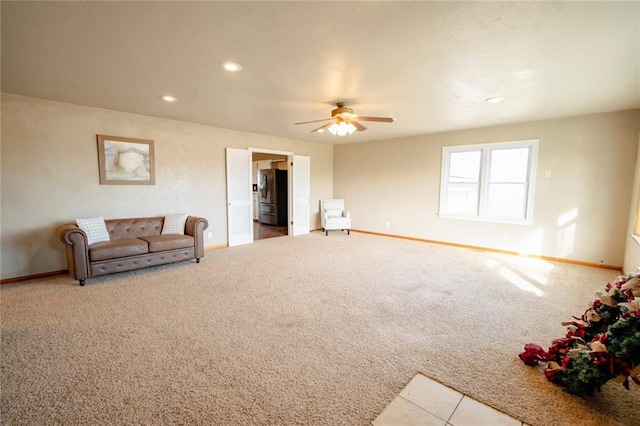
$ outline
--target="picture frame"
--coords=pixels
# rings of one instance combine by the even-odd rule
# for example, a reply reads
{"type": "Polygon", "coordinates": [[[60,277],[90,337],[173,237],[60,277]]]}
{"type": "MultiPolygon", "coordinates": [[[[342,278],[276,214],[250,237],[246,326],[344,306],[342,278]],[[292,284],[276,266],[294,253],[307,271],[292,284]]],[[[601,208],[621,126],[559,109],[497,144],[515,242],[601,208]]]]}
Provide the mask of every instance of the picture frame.
{"type": "Polygon", "coordinates": [[[155,185],[155,174],[154,141],[150,140],[116,136],[97,135],[100,185],[155,185]]]}

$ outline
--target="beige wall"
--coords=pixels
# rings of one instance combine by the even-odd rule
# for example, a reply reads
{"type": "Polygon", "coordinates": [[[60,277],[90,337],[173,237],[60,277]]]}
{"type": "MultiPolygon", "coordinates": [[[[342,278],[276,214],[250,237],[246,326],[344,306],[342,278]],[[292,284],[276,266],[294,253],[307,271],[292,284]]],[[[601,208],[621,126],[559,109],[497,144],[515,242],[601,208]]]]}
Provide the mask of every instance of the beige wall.
{"type": "Polygon", "coordinates": [[[372,231],[613,265],[624,265],[626,272],[640,265],[640,246],[629,238],[640,184],[640,110],[510,125],[366,143],[331,146],[266,136],[176,121],[11,95],[2,93],[1,186],[1,275],[3,279],[66,269],[63,245],[54,238],[53,227],[81,216],[103,215],[107,218],[147,216],[183,211],[208,218],[213,237],[205,239],[207,247],[226,243],[225,147],[245,148],[250,147],[293,152],[311,157],[311,227],[319,228],[318,199],[334,196],[346,198],[355,228],[372,231]],[[538,138],[540,142],[533,226],[461,221],[437,218],[442,146],[527,139],[538,138]],[[99,184],[95,134],[119,135],[155,140],[156,186],[115,186],[99,184]],[[562,217],[575,211],[575,218],[562,222],[562,217]],[[552,170],[551,178],[544,178],[544,170],[552,170]]]}
{"type": "Polygon", "coordinates": [[[338,145],[334,151],[334,198],[345,198],[355,229],[527,253],[607,265],[622,266],[623,261],[640,123],[640,110],[628,111],[484,128],[356,144],[338,145]],[[535,185],[534,216],[533,225],[513,225],[438,218],[442,146],[447,146],[519,140],[539,139],[538,171],[535,185]],[[551,178],[545,178],[546,170],[551,171],[551,178]]]}
{"type": "Polygon", "coordinates": [[[331,197],[333,184],[333,146],[317,144],[126,113],[80,106],[6,94],[2,94],[1,197],[1,275],[3,279],[66,269],[64,247],[53,235],[55,225],[82,217],[101,215],[108,218],[152,216],[185,211],[208,219],[212,238],[205,238],[205,246],[225,245],[227,238],[225,164],[225,147],[246,148],[250,147],[293,152],[311,157],[311,227],[319,227],[319,199],[331,197]],[[155,186],[120,186],[99,184],[96,133],[154,140],[155,152],[156,182],[155,186]]]}
{"type": "Polygon", "coordinates": [[[636,270],[636,268],[640,267],[640,242],[637,241],[631,236],[634,230],[638,212],[636,210],[639,201],[638,198],[640,195],[640,132],[638,138],[638,149],[635,166],[635,175],[634,182],[631,194],[631,200],[629,218],[627,232],[625,236],[626,240],[626,243],[623,272],[626,274],[636,270]]]}

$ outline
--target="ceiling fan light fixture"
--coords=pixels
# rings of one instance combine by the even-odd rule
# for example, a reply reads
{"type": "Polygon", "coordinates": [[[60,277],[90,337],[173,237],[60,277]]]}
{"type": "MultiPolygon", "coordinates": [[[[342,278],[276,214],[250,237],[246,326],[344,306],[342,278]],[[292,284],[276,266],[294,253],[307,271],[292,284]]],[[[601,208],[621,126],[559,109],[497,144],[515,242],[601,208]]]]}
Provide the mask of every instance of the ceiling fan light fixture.
{"type": "Polygon", "coordinates": [[[333,123],[327,130],[334,135],[339,136],[344,136],[352,134],[356,131],[356,127],[352,123],[343,121],[339,121],[338,123],[333,123]]]}
{"type": "Polygon", "coordinates": [[[233,62],[224,62],[219,65],[225,70],[231,72],[238,72],[242,70],[242,66],[240,64],[233,62]]]}
{"type": "Polygon", "coordinates": [[[313,123],[326,123],[315,129],[311,130],[312,133],[321,133],[326,129],[335,136],[344,136],[349,135],[357,131],[363,131],[367,129],[360,121],[391,123],[396,120],[392,117],[385,117],[363,116],[354,113],[352,109],[348,107],[345,102],[337,102],[337,107],[331,111],[331,118],[299,122],[293,124],[298,125],[313,123]]]}

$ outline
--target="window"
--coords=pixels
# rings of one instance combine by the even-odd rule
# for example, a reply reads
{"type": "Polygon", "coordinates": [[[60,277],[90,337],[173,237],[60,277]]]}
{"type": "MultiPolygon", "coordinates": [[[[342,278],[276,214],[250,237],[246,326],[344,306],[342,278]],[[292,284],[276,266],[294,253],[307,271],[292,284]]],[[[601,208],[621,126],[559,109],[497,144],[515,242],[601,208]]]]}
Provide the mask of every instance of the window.
{"type": "Polygon", "coordinates": [[[440,216],[505,222],[530,223],[532,218],[533,184],[535,176],[538,140],[523,141],[450,147],[443,147],[440,211],[440,216]]]}
{"type": "Polygon", "coordinates": [[[638,197],[636,209],[636,221],[633,234],[636,236],[640,236],[640,190],[638,193],[638,197]]]}

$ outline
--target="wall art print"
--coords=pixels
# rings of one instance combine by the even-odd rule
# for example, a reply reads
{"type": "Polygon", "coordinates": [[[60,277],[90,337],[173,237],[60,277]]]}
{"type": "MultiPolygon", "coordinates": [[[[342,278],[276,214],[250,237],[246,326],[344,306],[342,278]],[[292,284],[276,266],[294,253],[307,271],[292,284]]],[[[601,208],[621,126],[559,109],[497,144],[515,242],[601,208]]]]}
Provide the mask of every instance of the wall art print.
{"type": "Polygon", "coordinates": [[[150,140],[102,135],[97,135],[100,179],[100,184],[107,185],[155,185],[154,153],[154,142],[150,140]]]}

